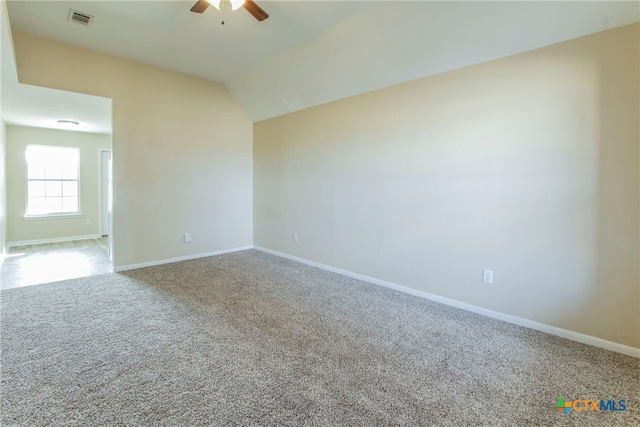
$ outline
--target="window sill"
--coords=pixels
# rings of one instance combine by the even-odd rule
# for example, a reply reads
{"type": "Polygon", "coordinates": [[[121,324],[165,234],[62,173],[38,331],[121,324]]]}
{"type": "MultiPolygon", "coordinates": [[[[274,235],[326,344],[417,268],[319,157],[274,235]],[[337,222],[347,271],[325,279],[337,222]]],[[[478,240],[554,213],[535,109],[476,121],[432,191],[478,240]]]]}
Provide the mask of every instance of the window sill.
{"type": "Polygon", "coordinates": [[[82,217],[82,212],[74,212],[72,213],[57,213],[38,215],[25,215],[24,220],[34,220],[55,219],[78,218],[82,217]]]}

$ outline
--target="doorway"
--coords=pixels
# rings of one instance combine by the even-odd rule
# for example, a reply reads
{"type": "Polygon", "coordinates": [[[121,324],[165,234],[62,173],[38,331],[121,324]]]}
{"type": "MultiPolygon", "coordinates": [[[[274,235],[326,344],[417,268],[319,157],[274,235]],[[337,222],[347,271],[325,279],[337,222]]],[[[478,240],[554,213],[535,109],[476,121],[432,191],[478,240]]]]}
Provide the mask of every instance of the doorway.
{"type": "Polygon", "coordinates": [[[109,259],[113,264],[113,259],[111,247],[112,209],[112,154],[111,150],[106,150],[102,149],[100,152],[100,233],[102,237],[107,239],[107,248],[109,259]]]}

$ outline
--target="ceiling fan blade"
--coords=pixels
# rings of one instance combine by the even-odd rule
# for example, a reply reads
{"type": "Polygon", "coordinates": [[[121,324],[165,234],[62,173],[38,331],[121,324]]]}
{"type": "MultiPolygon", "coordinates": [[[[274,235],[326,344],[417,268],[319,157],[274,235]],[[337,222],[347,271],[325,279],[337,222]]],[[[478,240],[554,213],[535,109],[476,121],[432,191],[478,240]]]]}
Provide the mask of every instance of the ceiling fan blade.
{"type": "Polygon", "coordinates": [[[263,21],[269,17],[269,15],[252,0],[246,0],[243,6],[243,7],[259,21],[263,21]]]}
{"type": "Polygon", "coordinates": [[[198,1],[190,10],[195,13],[202,13],[211,5],[205,0],[198,0],[198,1]]]}

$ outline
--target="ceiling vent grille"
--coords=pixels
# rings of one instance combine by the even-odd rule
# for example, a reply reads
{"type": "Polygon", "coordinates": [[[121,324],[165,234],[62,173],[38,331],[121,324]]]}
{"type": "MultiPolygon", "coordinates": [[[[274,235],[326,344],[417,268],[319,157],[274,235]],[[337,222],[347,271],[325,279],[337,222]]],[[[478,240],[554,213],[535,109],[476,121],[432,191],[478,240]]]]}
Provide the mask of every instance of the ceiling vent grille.
{"type": "Polygon", "coordinates": [[[92,22],[93,16],[71,9],[70,8],[69,13],[68,20],[85,26],[89,26],[92,22]]]}

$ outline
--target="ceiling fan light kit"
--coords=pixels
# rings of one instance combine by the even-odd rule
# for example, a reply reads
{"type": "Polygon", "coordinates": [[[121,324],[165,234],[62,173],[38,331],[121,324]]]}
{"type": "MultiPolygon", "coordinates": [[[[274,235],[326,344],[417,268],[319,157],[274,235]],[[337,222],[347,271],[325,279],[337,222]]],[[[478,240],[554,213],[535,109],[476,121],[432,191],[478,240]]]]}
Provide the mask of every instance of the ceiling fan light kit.
{"type": "MultiPolygon", "coordinates": [[[[232,10],[236,10],[243,6],[256,20],[261,21],[266,19],[270,16],[263,10],[252,0],[229,0],[232,10]]],[[[202,14],[210,5],[219,10],[221,9],[221,5],[224,0],[198,0],[194,6],[190,10],[192,12],[202,14]]]]}
{"type": "Polygon", "coordinates": [[[244,5],[245,1],[246,0],[230,0],[232,6],[232,10],[236,10],[244,5]]]}
{"type": "Polygon", "coordinates": [[[220,8],[221,0],[207,0],[208,3],[212,6],[218,10],[220,10],[220,8]]]}

